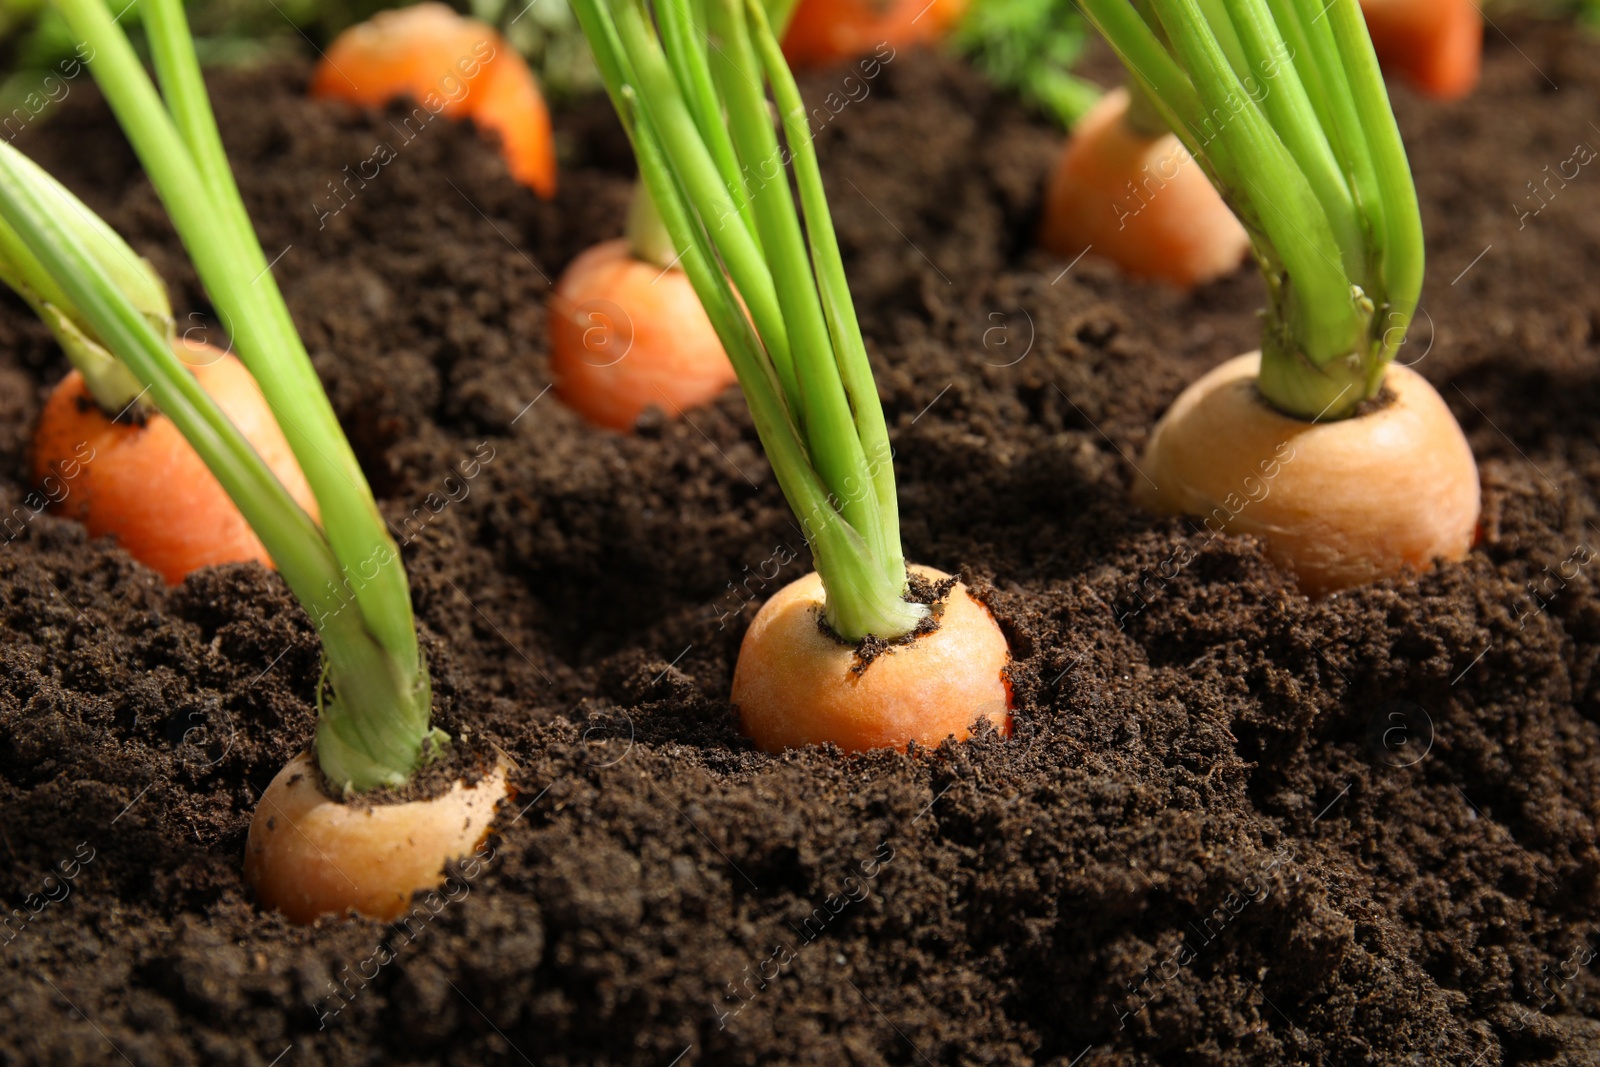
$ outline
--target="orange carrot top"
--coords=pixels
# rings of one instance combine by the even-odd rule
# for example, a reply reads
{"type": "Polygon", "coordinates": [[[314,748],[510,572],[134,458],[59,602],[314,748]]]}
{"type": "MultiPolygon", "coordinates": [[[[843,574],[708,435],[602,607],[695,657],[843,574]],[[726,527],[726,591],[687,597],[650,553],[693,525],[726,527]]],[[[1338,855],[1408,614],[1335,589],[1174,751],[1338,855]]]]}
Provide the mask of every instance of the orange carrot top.
{"type": "Polygon", "coordinates": [[[1071,261],[1086,253],[1111,260],[1132,277],[1160,279],[1186,289],[1235,271],[1248,253],[1249,237],[1202,169],[1176,136],[1166,131],[1151,136],[1129,123],[1130,93],[1124,88],[1108,92],[1074,127],[1050,177],[1040,226],[1040,244],[1053,253],[1071,261]]]}
{"type": "Polygon", "coordinates": [[[801,0],[783,37],[783,53],[796,67],[819,66],[854,59],[886,46],[892,54],[895,49],[938,41],[966,10],[968,0],[801,0]]]}
{"type": "Polygon", "coordinates": [[[409,7],[381,12],[366,22],[347,29],[334,40],[313,74],[310,93],[317,98],[342,100],[375,108],[402,97],[414,98],[420,109],[406,122],[408,131],[441,114],[454,119],[468,118],[497,137],[512,176],[547,199],[556,193],[557,176],[550,115],[531,69],[491,25],[463,17],[442,3],[426,2],[409,7]]]}
{"type": "Polygon", "coordinates": [[[1362,8],[1376,54],[1385,69],[1393,71],[1422,93],[1444,101],[1467,95],[1479,77],[1484,19],[1475,0],[1362,0],[1362,8]]]}
{"type": "MultiPolygon", "coordinates": [[[[85,523],[91,536],[112,536],[131,555],[175,584],[200,567],[223,563],[253,561],[272,565],[266,549],[202,459],[171,421],[157,412],[106,414],[95,401],[81,371],[74,370],[56,387],[42,411],[33,444],[33,471],[36,483],[61,487],[50,495],[57,511],[85,523]]],[[[203,344],[178,341],[175,349],[202,387],[309,515],[318,518],[317,504],[285,438],[254,379],[235,356],[203,344]]]]}
{"type": "MultiPolygon", "coordinates": [[[[42,499],[58,512],[85,522],[92,536],[113,535],[127,552],[174,583],[203,565],[254,560],[271,565],[267,553],[239,511],[180,432],[148,402],[146,387],[108,348],[84,312],[15,229],[0,222],[0,279],[17,291],[50,328],[74,369],[58,384],[41,413],[31,452],[33,475],[42,499]]],[[[235,358],[201,343],[178,342],[165,287],[153,268],[65,188],[18,153],[8,156],[29,187],[44,198],[68,235],[173,350],[312,517],[318,512],[304,477],[271,412],[247,370],[235,358]]]]}

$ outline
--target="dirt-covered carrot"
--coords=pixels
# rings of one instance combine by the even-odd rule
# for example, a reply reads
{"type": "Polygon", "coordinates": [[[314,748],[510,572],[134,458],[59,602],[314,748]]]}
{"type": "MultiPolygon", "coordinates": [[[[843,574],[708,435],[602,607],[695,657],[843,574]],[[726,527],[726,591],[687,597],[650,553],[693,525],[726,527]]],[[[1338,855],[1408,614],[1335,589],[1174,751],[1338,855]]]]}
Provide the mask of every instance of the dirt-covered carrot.
{"type": "MultiPolygon", "coordinates": [[[[969,0],[799,0],[783,36],[783,53],[796,68],[821,66],[846,61],[874,52],[882,45],[894,49],[937,42],[964,15],[969,0]]],[[[781,17],[773,17],[774,25],[782,25],[781,17]]]]}
{"type": "Polygon", "coordinates": [[[323,678],[307,696],[318,703],[314,764],[291,765],[265,793],[250,834],[249,874],[262,903],[300,920],[353,907],[383,916],[428,878],[442,879],[446,863],[467,853],[507,788],[503,767],[488,767],[461,788],[377,818],[364,816],[346,796],[382,786],[403,786],[420,765],[439,756],[449,737],[431,726],[431,684],[418,642],[405,570],[363,475],[299,338],[233,182],[179,0],[149,0],[139,5],[161,93],[102,0],[56,0],[71,30],[97,53],[91,69],[155,188],[211,297],[301,466],[323,518],[320,526],[299,503],[173,349],[167,338],[64,222],[48,189],[10,146],[0,146],[0,214],[111,359],[140,384],[146,402],[184,436],[242,513],[320,634],[325,657],[323,678]],[[307,803],[307,790],[323,792],[325,804],[307,803]]]}
{"type": "Polygon", "coordinates": [[[384,12],[341,33],[329,47],[312,78],[311,92],[314,97],[343,100],[374,108],[403,97],[410,97],[429,113],[470,120],[497,137],[512,176],[547,199],[556,193],[557,170],[550,116],[534,75],[523,60],[490,25],[459,15],[443,3],[427,2],[384,12]]]}
{"type": "Polygon", "coordinates": [[[1437,99],[1448,100],[1464,97],[1476,85],[1480,70],[1484,20],[1476,0],[1360,0],[1373,47],[1384,70],[1395,73],[1420,92],[1437,99]]]}
{"type": "MultiPolygon", "coordinates": [[[[91,456],[56,510],[83,522],[92,536],[113,536],[129,553],[174,584],[199,568],[220,563],[254,561],[272,565],[266,549],[205,463],[170,420],[155,411],[144,412],[132,401],[109,413],[94,399],[81,372],[75,369],[54,389],[41,414],[32,452],[34,480],[41,482],[80,456],[85,446],[91,456]]],[[[174,350],[201,386],[277,476],[293,498],[314,520],[319,514],[314,497],[258,386],[242,363],[231,354],[206,345],[179,340],[174,350]]]]}
{"type": "Polygon", "coordinates": [[[1130,109],[1130,91],[1119,88],[1106,94],[1075,126],[1054,169],[1047,188],[1040,228],[1040,244],[1057,255],[1072,260],[1086,253],[1111,260],[1132,277],[1160,279],[1188,289],[1236,270],[1249,252],[1249,236],[1184,145],[1147,109],[1130,109]]]}
{"type": "MultiPolygon", "coordinates": [[[[174,584],[204,565],[253,560],[272,565],[264,548],[204,462],[170,422],[144,402],[145,388],[103,347],[92,327],[12,228],[0,221],[0,280],[22,296],[51,330],[74,368],[54,389],[43,410],[31,445],[31,472],[39,485],[60,484],[65,491],[48,495],[56,512],[84,522],[92,536],[114,536],[125,550],[174,584]]],[[[231,355],[198,342],[177,339],[165,288],[146,261],[54,179],[18,154],[13,161],[53,204],[60,220],[169,344],[309,514],[318,517],[314,498],[261,393],[245,368],[231,355]]]]}
{"type": "Polygon", "coordinates": [[[1463,434],[1438,394],[1418,374],[1390,365],[1416,309],[1423,273],[1423,236],[1412,177],[1357,0],[1237,0],[1221,6],[1201,0],[1151,0],[1145,16],[1122,0],[1085,0],[1086,11],[1248,228],[1269,291],[1261,349],[1218,368],[1185,391],[1158,424],[1148,444],[1139,493],[1150,508],[1202,517],[1210,529],[1255,533],[1310,593],[1321,593],[1463,557],[1473,544],[1481,499],[1477,469],[1463,434]]]}
{"type": "MultiPolygon", "coordinates": [[[[906,745],[909,740],[928,748],[949,737],[966,738],[976,720],[986,717],[1002,733],[1008,732],[1009,687],[994,685],[996,666],[1007,663],[1008,645],[986,609],[957,582],[939,604],[938,628],[917,638],[911,654],[888,653],[874,659],[861,671],[859,649],[824,632],[816,622],[826,608],[826,591],[818,574],[813,573],[782,588],[763,606],[743,639],[732,693],[745,730],[762,748],[770,751],[816,743],[835,743],[848,752],[906,745]]],[[[953,580],[948,574],[912,564],[910,572],[934,586],[953,580]]]]}
{"type": "Polygon", "coordinates": [[[498,804],[506,795],[503,767],[495,767],[487,778],[471,785],[457,780],[445,794],[428,800],[372,805],[328,796],[321,771],[309,753],[293,759],[272,781],[262,795],[248,834],[244,872],[259,897],[294,922],[311,922],[319,916],[349,909],[380,919],[396,919],[410,907],[413,894],[439,885],[442,860],[470,856],[486,838],[498,804]]]}
{"type": "Polygon", "coordinates": [[[583,252],[564,270],[547,304],[551,368],[556,392],[566,404],[597,425],[618,431],[628,431],[647,408],[656,407],[672,418],[711,399],[737,381],[731,363],[686,274],[682,270],[642,185],[636,191],[626,238],[604,242],[583,252]]]}
{"type": "Polygon", "coordinates": [[[1156,492],[1140,479],[1139,485],[1153,507],[1202,517],[1210,529],[1255,535],[1295,568],[1304,591],[1315,593],[1351,587],[1380,578],[1403,566],[1422,572],[1437,559],[1459,559],[1471,545],[1479,507],[1479,486],[1472,454],[1451,412],[1435,390],[1410,367],[1390,366],[1385,381],[1386,399],[1377,409],[1354,418],[1315,423],[1281,414],[1263,403],[1255,387],[1262,360],[1257,352],[1222,363],[1186,390],[1159,424],[1149,446],[1145,475],[1171,491],[1156,492]],[[1240,457],[1258,457],[1253,469],[1240,469],[1240,457]]]}
{"type": "Polygon", "coordinates": [[[796,744],[832,742],[848,750],[962,739],[982,720],[1004,733],[1009,725],[1006,642],[991,614],[958,583],[912,589],[903,553],[887,429],[848,289],[802,100],[759,1],[715,0],[692,6],[624,0],[577,0],[574,7],[632,142],[646,184],[691,282],[731,359],[777,480],[803,525],[818,571],[779,592],[760,610],[741,647],[731,693],[746,731],[769,752],[796,744]],[[770,86],[787,144],[782,148],[767,103],[770,86]]]}

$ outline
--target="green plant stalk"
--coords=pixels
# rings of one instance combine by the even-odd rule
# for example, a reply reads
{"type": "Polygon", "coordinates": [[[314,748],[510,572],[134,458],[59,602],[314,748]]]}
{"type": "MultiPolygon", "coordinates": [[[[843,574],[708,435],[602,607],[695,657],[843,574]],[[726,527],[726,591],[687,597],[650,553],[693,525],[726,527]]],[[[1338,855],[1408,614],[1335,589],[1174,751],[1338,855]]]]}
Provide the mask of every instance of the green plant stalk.
{"type": "Polygon", "coordinates": [[[1422,244],[1414,187],[1356,0],[1335,0],[1323,9],[1319,0],[1149,0],[1161,38],[1121,0],[1085,0],[1084,8],[1246,225],[1269,290],[1258,387],[1268,402],[1288,414],[1307,419],[1346,418],[1381,389],[1385,370],[1416,307],[1421,282],[1422,244]]]}
{"type": "Polygon", "coordinates": [[[635,183],[625,226],[625,234],[630,254],[637,259],[666,271],[676,266],[678,258],[671,240],[644,182],[640,180],[635,183]]]}
{"type": "Polygon", "coordinates": [[[1325,116],[1323,123],[1331,143],[1345,164],[1345,173],[1355,201],[1362,205],[1367,224],[1368,238],[1381,240],[1384,228],[1381,219],[1386,208],[1378,191],[1376,174],[1347,70],[1332,29],[1336,16],[1333,7],[1323,7],[1314,0],[1279,0],[1284,22],[1296,22],[1304,28],[1308,49],[1308,64],[1315,67],[1324,98],[1325,116]]]}
{"type": "Polygon", "coordinates": [[[838,517],[834,497],[810,463],[805,446],[787,408],[776,374],[723,272],[716,267],[716,252],[674,180],[669,165],[650,128],[639,121],[639,108],[632,88],[624,85],[619,94],[641,167],[674,241],[688,250],[681,261],[734,365],[755,424],[781,488],[800,520],[828,594],[826,608],[829,625],[840,635],[897,635],[915,628],[925,612],[901,599],[905,586],[903,566],[897,581],[872,559],[861,536],[838,517]]]}
{"type": "Polygon", "coordinates": [[[809,130],[798,141],[790,128],[810,244],[794,241],[799,224],[789,209],[762,199],[790,196],[787,175],[775,181],[747,165],[775,148],[756,54],[782,57],[770,29],[760,16],[753,40],[744,8],[724,6],[707,15],[715,41],[712,70],[742,164],[739,183],[762,229],[762,273],[783,293],[776,333],[757,314],[745,315],[733,284],[744,290],[728,254],[753,241],[724,191],[703,181],[709,162],[683,106],[680,88],[649,28],[648,13],[632,0],[578,0],[573,4],[639,160],[640,169],[685,268],[733,364],[780,486],[801,520],[827,593],[826,619],[835,632],[848,639],[899,636],[915,628],[927,610],[907,600],[887,436],[826,213],[814,210],[822,188],[809,147],[809,130]],[[774,338],[805,338],[807,347],[794,346],[791,368],[806,377],[787,379],[774,338]],[[845,441],[827,440],[828,462],[819,462],[812,427],[831,424],[845,441]],[[846,515],[873,514],[876,528],[862,531],[846,515]],[[728,52],[724,66],[717,54],[743,42],[742,51],[728,52]],[[848,344],[836,346],[835,337],[854,333],[848,344]],[[824,405],[821,412],[805,408],[807,401],[824,405]],[[874,462],[853,462],[871,453],[874,462]]]}
{"type": "Polygon", "coordinates": [[[1210,121],[1222,115],[1213,134],[1229,146],[1238,172],[1237,188],[1243,192],[1236,207],[1258,233],[1266,234],[1293,284],[1280,284],[1281,317],[1294,323],[1294,339],[1300,342],[1317,365],[1350,352],[1358,329],[1343,265],[1339,261],[1330,223],[1311,186],[1261,110],[1256,107],[1223,52],[1196,0],[1171,0],[1156,7],[1174,49],[1195,82],[1210,121]]]}
{"type": "Polygon", "coordinates": [[[1200,100],[1188,75],[1176,62],[1128,0],[1082,0],[1085,14],[1101,33],[1130,74],[1161,113],[1166,124],[1204,165],[1209,165],[1207,156],[1197,153],[1198,131],[1203,111],[1200,100]]]}
{"type": "MultiPolygon", "coordinates": [[[[144,389],[128,369],[99,343],[92,330],[32,251],[10,227],[0,222],[0,281],[18,293],[52,332],[75,368],[80,372],[93,399],[109,416],[119,416],[136,406],[144,389]]],[[[174,333],[173,317],[164,286],[151,266],[61,184],[20,153],[12,153],[16,164],[52,205],[55,214],[118,287],[153,324],[170,339],[174,333]]]]}
{"type": "MultiPolygon", "coordinates": [[[[877,558],[884,557],[883,525],[863,443],[858,435],[823,308],[786,173],[783,181],[765,181],[751,193],[761,243],[778,269],[773,271],[784,321],[792,346],[802,419],[799,425],[814,464],[826,485],[851,487],[840,499],[841,517],[865,537],[877,558]]],[[[709,0],[708,26],[721,43],[715,54],[732,69],[721,80],[739,156],[747,168],[781,156],[764,93],[739,90],[762,84],[762,73],[748,31],[741,0],[709,0]]],[[[643,12],[640,0],[625,5],[625,12],[643,12]]],[[[630,19],[624,19],[624,42],[629,42],[630,19]]],[[[800,142],[809,145],[809,127],[800,142]]]]}
{"type": "Polygon", "coordinates": [[[87,332],[79,314],[10,225],[0,224],[0,281],[20,295],[50,330],[70,362],[81,374],[86,388],[98,407],[110,417],[120,417],[138,404],[144,388],[128,369],[87,332]]]}
{"type": "Polygon", "coordinates": [[[1361,263],[1366,253],[1360,219],[1338,163],[1302,83],[1297,76],[1284,76],[1288,46],[1264,0],[1228,0],[1227,9],[1237,26],[1246,62],[1247,90],[1252,83],[1262,91],[1258,99],[1273,130],[1279,134],[1287,151],[1304,174],[1336,235],[1342,263],[1361,263]]]}
{"type": "Polygon", "coordinates": [[[878,507],[877,523],[882,533],[876,548],[886,580],[897,588],[904,584],[906,575],[889,435],[848,285],[809,125],[809,117],[793,75],[783,57],[778,36],[759,5],[750,4],[750,14],[758,29],[754,39],[770,84],[793,156],[796,182],[813,247],[813,263],[839,369],[878,507]]]}
{"type": "Polygon", "coordinates": [[[738,176],[738,158],[726,124],[707,55],[696,43],[706,35],[697,0],[674,0],[658,9],[662,43],[679,84],[684,87],[686,98],[698,129],[716,164],[724,185],[737,204],[746,229],[754,236],[758,231],[749,198],[741,197],[742,184],[738,176]]]}
{"type": "Polygon", "coordinates": [[[1070,129],[1089,111],[1102,95],[1099,87],[1088,81],[1061,70],[1036,71],[1024,85],[1025,93],[1051,114],[1058,117],[1063,125],[1070,129]]]}
{"type": "MultiPolygon", "coordinates": [[[[380,642],[410,671],[418,670],[419,658],[408,583],[397,550],[307,354],[248,217],[228,163],[200,73],[180,0],[143,0],[143,10],[156,69],[177,124],[216,210],[209,229],[162,197],[185,244],[202,270],[200,249],[215,266],[202,276],[221,280],[207,287],[225,314],[246,313],[253,328],[235,342],[241,357],[254,373],[290,443],[316,497],[336,556],[347,570],[365,565],[379,554],[393,557],[357,594],[357,600],[380,642]],[[218,221],[224,225],[226,236],[220,243],[210,239],[218,221]]],[[[148,171],[153,154],[129,135],[148,171]]],[[[122,37],[118,59],[133,59],[122,37]]],[[[58,0],[81,7],[87,0],[58,0]]]]}
{"type": "MultiPolygon", "coordinates": [[[[688,195],[695,203],[707,205],[721,238],[717,244],[719,255],[746,304],[783,383],[786,395],[793,404],[798,394],[789,339],[775,282],[756,235],[744,225],[740,203],[749,197],[734,198],[703,139],[661,49],[647,26],[648,19],[626,20],[631,5],[622,4],[624,19],[614,23],[606,19],[619,54],[601,61],[596,46],[597,60],[610,89],[609,69],[628,71],[626,83],[637,86],[642,117],[662,133],[658,140],[688,195]],[[626,24],[633,32],[632,48],[620,34],[626,24]]],[[[745,189],[741,175],[734,188],[745,189]]]]}
{"type": "MultiPolygon", "coordinates": [[[[74,32],[96,49],[90,67],[146,169],[239,351],[273,410],[317,498],[326,534],[317,532],[336,564],[331,572],[286,566],[265,534],[261,539],[322,633],[333,694],[319,717],[317,747],[320,764],[331,781],[356,790],[403,782],[422,759],[425,741],[442,737],[428,727],[432,691],[417,643],[408,587],[400,557],[307,356],[246,215],[221,146],[182,13],[175,0],[146,0],[143,6],[155,64],[173,111],[170,116],[122,33],[99,0],[55,0],[74,32]]],[[[159,364],[141,365],[115,345],[109,345],[151,389],[159,364]]],[[[233,497],[248,519],[262,508],[233,497]]],[[[231,493],[246,486],[219,478],[231,493]]]]}
{"type": "Polygon", "coordinates": [[[780,41],[788,26],[799,4],[799,0],[771,0],[765,6],[765,12],[769,24],[780,41]]]}
{"type": "Polygon", "coordinates": [[[1383,208],[1376,269],[1381,291],[1387,298],[1385,319],[1378,326],[1383,365],[1393,358],[1416,309],[1424,277],[1425,247],[1420,212],[1413,175],[1388,99],[1382,73],[1361,12],[1354,3],[1339,4],[1329,14],[1346,76],[1354,95],[1363,139],[1375,173],[1374,190],[1376,202],[1383,208]]]}

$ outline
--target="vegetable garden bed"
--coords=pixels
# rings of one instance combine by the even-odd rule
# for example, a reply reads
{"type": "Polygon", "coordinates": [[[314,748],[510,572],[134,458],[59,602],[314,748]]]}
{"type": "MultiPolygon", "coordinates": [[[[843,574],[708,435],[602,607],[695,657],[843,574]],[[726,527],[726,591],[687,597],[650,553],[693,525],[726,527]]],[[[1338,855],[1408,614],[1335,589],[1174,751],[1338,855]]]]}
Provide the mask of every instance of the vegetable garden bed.
{"type": "MultiPolygon", "coordinates": [[[[953,62],[917,52],[801,79],[808,103],[830,109],[817,146],[895,449],[907,556],[962,574],[1002,624],[1014,654],[1015,733],[915,754],[758,753],[739,731],[725,697],[742,631],[764,598],[811,567],[738,393],[628,438],[588,427],[544,391],[547,283],[584,247],[619,233],[633,176],[627,142],[602,98],[555,113],[564,166],[557,200],[537,202],[470,130],[306,101],[307,68],[217,75],[211,89],[243,193],[297,322],[406,558],[443,727],[500,746],[520,764],[492,848],[398,925],[351,919],[298,928],[253,906],[240,879],[245,835],[259,791],[314,735],[318,637],[277,576],[253,564],[204,571],[177,587],[35,506],[25,444],[62,361],[44,329],[9,295],[0,311],[0,486],[10,518],[0,559],[0,846],[1,1056],[14,1062],[315,1063],[1585,1063],[1600,1043],[1600,853],[1600,606],[1591,565],[1600,546],[1600,175],[1600,44],[1571,30],[1525,25],[1489,35],[1483,87],[1462,104],[1426,104],[1393,89],[1422,204],[1431,269],[1404,361],[1434,382],[1467,432],[1483,474],[1483,536],[1465,563],[1311,602],[1251,542],[1137,514],[1126,500],[1148,429],[1188,380],[1256,343],[1263,286],[1247,268],[1190,296],[1028,250],[1057,136],[953,62]]],[[[179,321],[226,343],[124,139],[85,78],[56,120],[18,140],[170,278],[179,321]]]]}

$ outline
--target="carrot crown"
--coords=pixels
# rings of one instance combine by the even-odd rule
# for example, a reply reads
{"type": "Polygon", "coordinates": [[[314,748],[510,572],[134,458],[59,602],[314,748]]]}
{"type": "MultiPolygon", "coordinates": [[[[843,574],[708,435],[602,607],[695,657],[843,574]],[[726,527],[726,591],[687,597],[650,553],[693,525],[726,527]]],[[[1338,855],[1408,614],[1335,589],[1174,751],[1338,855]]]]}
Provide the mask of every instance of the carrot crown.
{"type": "Polygon", "coordinates": [[[732,361],[778,482],[801,521],[826,589],[826,622],[843,638],[899,637],[915,628],[927,610],[905,599],[906,575],[887,428],[845,278],[803,103],[764,8],[755,0],[672,0],[651,6],[646,0],[578,0],[573,4],[614,104],[631,138],[643,178],[681,262],[732,361]],[[782,144],[768,108],[769,87],[782,121],[782,144]],[[797,210],[790,179],[800,192],[797,210]]]}
{"type": "Polygon", "coordinates": [[[1286,413],[1306,419],[1342,418],[1377,394],[1416,307],[1423,274],[1423,242],[1416,195],[1409,166],[1357,0],[1207,0],[1150,0],[1137,9],[1125,0],[1083,0],[1084,10],[1247,228],[1269,290],[1259,387],[1265,399],[1286,413]]]}
{"type": "Polygon", "coordinates": [[[179,429],[231,497],[316,625],[324,645],[328,691],[318,692],[317,756],[330,781],[350,791],[403,782],[445,735],[430,729],[431,685],[418,645],[406,575],[374,499],[299,338],[238,194],[211,111],[180,0],[145,0],[140,6],[161,91],[160,95],[102,0],[56,0],[71,29],[97,53],[90,68],[147,172],[215,305],[229,325],[235,346],[272,408],[317,499],[324,525],[319,529],[172,351],[171,331],[139,304],[137,283],[117,277],[84,237],[105,224],[85,226],[70,220],[83,206],[73,201],[68,212],[50,179],[9,146],[0,146],[0,211],[13,237],[11,262],[33,265],[22,280],[36,291],[47,277],[49,300],[140,383],[139,392],[179,429]]]}

